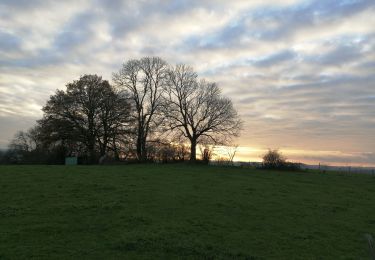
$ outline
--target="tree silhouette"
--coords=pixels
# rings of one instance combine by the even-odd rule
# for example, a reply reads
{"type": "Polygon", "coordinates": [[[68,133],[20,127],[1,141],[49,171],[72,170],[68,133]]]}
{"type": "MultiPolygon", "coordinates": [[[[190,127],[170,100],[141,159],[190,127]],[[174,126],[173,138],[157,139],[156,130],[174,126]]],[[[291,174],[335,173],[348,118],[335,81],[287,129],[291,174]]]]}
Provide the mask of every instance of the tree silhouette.
{"type": "Polygon", "coordinates": [[[167,63],[159,57],[146,57],[139,60],[131,60],[123,64],[123,65],[119,72],[113,74],[113,80],[118,88],[129,91],[131,103],[135,110],[133,115],[136,122],[136,147],[138,160],[143,161],[147,160],[147,141],[150,134],[150,130],[158,127],[161,119],[156,115],[160,112],[161,96],[166,85],[167,67],[167,63]]]}
{"type": "Polygon", "coordinates": [[[117,93],[107,81],[96,75],[85,75],[78,80],[68,84],[66,91],[58,90],[55,95],[51,96],[43,110],[44,116],[40,123],[55,137],[50,141],[59,141],[72,143],[79,147],[81,144],[85,149],[88,155],[90,163],[94,163],[97,158],[97,148],[99,148],[99,155],[104,155],[107,151],[109,144],[114,144],[122,130],[129,122],[129,118],[130,108],[123,93],[117,93]]]}
{"type": "Polygon", "coordinates": [[[224,144],[229,142],[233,137],[238,136],[242,124],[235,109],[230,99],[223,97],[219,88],[216,83],[212,83],[203,80],[197,81],[197,75],[192,68],[182,64],[170,69],[168,73],[168,80],[169,84],[166,92],[164,106],[164,114],[168,125],[171,130],[175,130],[188,139],[191,147],[190,160],[195,162],[196,158],[196,146],[203,138],[214,144],[224,144]]]}

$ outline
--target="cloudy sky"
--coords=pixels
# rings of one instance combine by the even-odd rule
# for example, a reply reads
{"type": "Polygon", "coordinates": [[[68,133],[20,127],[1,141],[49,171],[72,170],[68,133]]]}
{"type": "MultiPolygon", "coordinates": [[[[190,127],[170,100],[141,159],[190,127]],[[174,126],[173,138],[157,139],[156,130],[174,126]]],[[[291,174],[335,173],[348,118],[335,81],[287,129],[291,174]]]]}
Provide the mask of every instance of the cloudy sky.
{"type": "Polygon", "coordinates": [[[4,148],[17,130],[27,129],[42,115],[41,108],[56,89],[64,89],[65,84],[79,78],[83,74],[98,74],[109,80],[112,74],[128,59],[151,55],[159,56],[171,63],[185,63],[194,67],[201,77],[218,82],[224,94],[231,98],[245,123],[245,128],[238,142],[241,146],[237,157],[243,160],[253,160],[269,148],[279,148],[292,160],[318,163],[364,165],[375,165],[375,0],[315,0],[310,1],[294,0],[285,0],[179,1],[96,1],[0,0],[0,147],[4,148]]]}

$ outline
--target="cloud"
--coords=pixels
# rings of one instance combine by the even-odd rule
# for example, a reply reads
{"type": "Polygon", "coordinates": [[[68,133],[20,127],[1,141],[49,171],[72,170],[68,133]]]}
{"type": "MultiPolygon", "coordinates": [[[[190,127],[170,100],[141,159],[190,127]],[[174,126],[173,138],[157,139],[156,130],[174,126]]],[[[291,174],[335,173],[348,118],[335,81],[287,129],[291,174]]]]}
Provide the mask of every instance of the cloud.
{"type": "Polygon", "coordinates": [[[282,51],[268,56],[259,60],[253,62],[254,65],[256,66],[265,67],[269,67],[279,63],[284,62],[290,61],[296,57],[296,55],[293,51],[289,50],[285,50],[287,51],[282,51]]]}
{"type": "Polygon", "coordinates": [[[21,40],[16,36],[10,33],[0,31],[0,50],[3,52],[11,51],[19,48],[21,40]]]}
{"type": "Polygon", "coordinates": [[[240,140],[241,145],[253,146],[262,149],[269,147],[319,151],[324,150],[346,153],[358,153],[375,152],[375,120],[373,114],[375,110],[374,67],[375,51],[375,2],[367,0],[302,1],[298,0],[280,1],[197,1],[103,1],[95,0],[73,1],[44,1],[4,0],[0,4],[0,139],[7,140],[11,137],[10,132],[15,132],[21,127],[14,121],[26,118],[38,118],[41,114],[40,109],[55,89],[63,89],[66,84],[87,73],[97,73],[109,79],[125,60],[150,55],[158,55],[172,63],[186,63],[194,67],[200,76],[216,82],[222,87],[223,93],[231,98],[245,122],[245,129],[240,140]]]}

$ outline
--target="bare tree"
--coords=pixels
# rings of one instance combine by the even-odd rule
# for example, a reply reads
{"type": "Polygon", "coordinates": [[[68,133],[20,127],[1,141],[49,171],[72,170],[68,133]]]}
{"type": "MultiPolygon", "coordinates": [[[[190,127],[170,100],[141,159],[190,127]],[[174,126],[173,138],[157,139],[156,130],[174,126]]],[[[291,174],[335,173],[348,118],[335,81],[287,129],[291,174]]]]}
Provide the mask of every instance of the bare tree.
{"type": "Polygon", "coordinates": [[[238,136],[241,126],[241,122],[231,100],[222,96],[220,89],[217,84],[204,81],[205,80],[197,81],[197,75],[192,68],[185,65],[178,65],[168,71],[168,77],[169,87],[166,93],[164,112],[169,128],[178,131],[190,141],[190,146],[191,150],[190,157],[191,162],[196,160],[196,147],[201,139],[207,139],[214,144],[224,144],[231,140],[232,137],[238,136]]]}
{"type": "Polygon", "coordinates": [[[238,148],[238,144],[235,145],[226,147],[228,157],[230,164],[233,164],[233,161],[236,154],[238,148]]]}
{"type": "Polygon", "coordinates": [[[11,158],[10,162],[25,163],[43,163],[41,162],[47,163],[49,158],[49,151],[44,148],[42,130],[41,125],[37,125],[25,131],[19,131],[14,137],[11,141],[8,147],[8,154],[11,158]]]}
{"type": "Polygon", "coordinates": [[[113,73],[113,80],[118,88],[126,90],[130,92],[130,99],[135,109],[135,114],[134,116],[137,123],[136,128],[136,144],[137,156],[139,160],[143,161],[147,159],[147,147],[146,143],[150,133],[151,129],[155,128],[159,125],[158,116],[160,105],[161,97],[166,81],[167,63],[159,57],[146,57],[139,60],[130,60],[122,65],[123,66],[118,73],[113,73]]]}
{"type": "Polygon", "coordinates": [[[28,152],[34,149],[36,145],[30,137],[28,133],[29,132],[20,131],[18,132],[17,132],[12,140],[9,145],[9,149],[14,150],[28,152]]]}
{"type": "Polygon", "coordinates": [[[16,133],[14,137],[11,141],[9,145],[9,149],[11,150],[18,151],[24,153],[30,152],[37,149],[41,147],[40,132],[41,130],[39,126],[35,126],[25,131],[20,131],[16,133]]]}

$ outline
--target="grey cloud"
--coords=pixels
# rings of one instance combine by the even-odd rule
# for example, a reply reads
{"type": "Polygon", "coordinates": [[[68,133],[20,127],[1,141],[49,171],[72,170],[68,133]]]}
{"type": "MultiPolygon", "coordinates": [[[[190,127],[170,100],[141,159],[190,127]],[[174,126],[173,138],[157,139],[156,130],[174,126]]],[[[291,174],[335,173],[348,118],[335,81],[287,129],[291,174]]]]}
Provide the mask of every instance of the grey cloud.
{"type": "MultiPolygon", "coordinates": [[[[359,42],[355,42],[357,36],[353,36],[347,36],[340,39],[334,39],[336,41],[325,43],[331,47],[330,51],[309,56],[295,51],[291,49],[286,49],[272,53],[266,56],[242,60],[238,60],[229,64],[217,66],[203,72],[206,75],[213,75],[218,74],[230,69],[251,67],[251,66],[268,68],[283,63],[287,63],[290,68],[295,69],[298,64],[296,63],[310,63],[319,66],[325,65],[336,66],[340,66],[353,61],[358,62],[362,62],[359,67],[367,69],[371,68],[373,66],[372,62],[362,61],[363,60],[374,54],[371,48],[364,51],[364,46],[368,45],[372,46],[374,35],[366,35],[362,36],[363,40],[359,42]]],[[[301,80],[305,82],[317,82],[330,81],[333,79],[328,76],[319,74],[305,74],[292,77],[296,80],[301,80]]],[[[340,75],[337,80],[348,82],[351,80],[350,75],[340,75]]],[[[251,75],[251,79],[258,78],[265,78],[265,75],[251,75]]]]}
{"type": "Polygon", "coordinates": [[[237,18],[237,20],[233,21],[225,26],[225,27],[220,29],[213,33],[204,35],[203,37],[200,35],[191,35],[184,39],[180,47],[182,49],[192,50],[195,49],[208,49],[229,48],[227,47],[235,48],[240,45],[240,40],[239,42],[240,37],[248,35],[250,33],[247,27],[244,23],[245,18],[237,18]]]}
{"type": "Polygon", "coordinates": [[[307,28],[317,26],[322,26],[322,24],[340,19],[348,19],[348,17],[366,10],[375,8],[375,3],[369,0],[365,0],[344,2],[336,0],[334,1],[322,1],[316,0],[314,1],[305,2],[289,7],[274,7],[262,6],[256,9],[245,10],[237,16],[237,17],[224,27],[202,38],[198,35],[186,38],[183,46],[190,46],[191,49],[198,48],[234,48],[241,45],[240,39],[244,37],[269,41],[281,40],[286,38],[298,31],[307,28]],[[273,22],[277,23],[276,28],[269,29],[265,26],[273,22]]]}
{"type": "Polygon", "coordinates": [[[369,0],[350,1],[344,2],[336,0],[337,1],[321,1],[318,0],[312,1],[300,5],[279,9],[271,8],[259,11],[255,13],[254,18],[255,21],[261,21],[264,19],[269,19],[278,23],[278,28],[261,32],[260,31],[259,38],[266,40],[275,40],[287,37],[299,30],[310,27],[319,26],[323,23],[331,22],[340,19],[346,19],[355,14],[375,7],[374,2],[369,0]]]}
{"type": "Polygon", "coordinates": [[[94,27],[93,29],[90,24],[94,23],[97,18],[95,14],[88,11],[84,11],[78,15],[74,16],[62,29],[57,35],[54,41],[53,47],[56,51],[61,52],[65,52],[70,51],[73,47],[88,45],[90,40],[96,32],[94,27]]]}
{"type": "Polygon", "coordinates": [[[110,24],[113,36],[119,37],[135,31],[141,27],[145,26],[154,19],[162,19],[167,20],[173,16],[177,16],[190,10],[197,6],[207,4],[203,1],[188,1],[184,0],[178,1],[153,1],[149,2],[139,1],[125,1],[116,0],[112,1],[94,1],[103,10],[100,15],[106,18],[109,23],[110,24]]]}
{"type": "MultiPolygon", "coordinates": [[[[325,65],[334,65],[338,66],[353,61],[360,61],[361,58],[365,58],[372,54],[372,50],[368,48],[366,50],[365,46],[370,46],[375,47],[373,43],[375,38],[374,35],[361,35],[362,40],[359,41],[355,38],[359,38],[355,35],[342,37],[331,42],[326,43],[325,45],[333,49],[327,53],[319,54],[315,56],[311,57],[306,57],[303,61],[310,62],[325,65]]],[[[367,64],[366,66],[371,65],[372,64],[367,64]]]]}
{"type": "Polygon", "coordinates": [[[289,61],[290,61],[296,57],[296,53],[290,50],[284,50],[286,51],[279,52],[271,55],[259,60],[255,61],[249,61],[256,66],[263,67],[267,67],[284,62],[289,61]]]}
{"type": "MultiPolygon", "coordinates": [[[[95,40],[94,38],[97,33],[96,29],[93,25],[99,18],[97,14],[89,10],[85,10],[70,19],[56,34],[50,47],[37,50],[18,58],[4,60],[0,61],[3,65],[11,67],[23,67],[28,68],[39,67],[49,65],[55,65],[67,63],[74,63],[82,64],[87,63],[91,56],[74,54],[76,48],[83,47],[93,55],[95,50],[92,49],[95,40]]],[[[20,39],[17,43],[21,43],[20,39]]]]}
{"type": "Polygon", "coordinates": [[[355,162],[361,164],[369,164],[369,163],[373,164],[375,161],[375,154],[373,153],[360,153],[338,154],[327,154],[319,155],[319,153],[315,155],[293,155],[294,159],[301,160],[308,160],[317,161],[328,164],[337,163],[350,163],[348,164],[355,162]]]}
{"type": "Polygon", "coordinates": [[[329,54],[317,59],[318,62],[322,64],[333,65],[331,64],[337,65],[341,65],[346,62],[358,59],[358,57],[362,55],[359,49],[354,47],[355,46],[340,46],[340,47],[329,53],[329,54]]]}
{"type": "Polygon", "coordinates": [[[48,3],[48,1],[38,0],[3,0],[0,2],[0,6],[3,8],[21,9],[25,10],[26,9],[38,8],[38,6],[44,3],[48,3]]]}
{"type": "Polygon", "coordinates": [[[27,56],[22,58],[11,59],[1,60],[1,58],[0,57],[0,62],[2,66],[6,66],[10,68],[34,68],[44,66],[53,65],[57,65],[65,62],[65,60],[64,56],[59,53],[55,52],[51,50],[42,50],[35,53],[37,54],[27,56]]]}
{"type": "Polygon", "coordinates": [[[20,48],[21,40],[16,36],[12,34],[5,32],[1,31],[1,28],[0,30],[0,52],[3,51],[14,51],[19,49],[20,48]]]}
{"type": "MultiPolygon", "coordinates": [[[[363,136],[372,136],[372,133],[375,128],[375,122],[369,120],[375,110],[375,104],[374,99],[375,91],[372,84],[375,80],[375,76],[370,76],[365,78],[352,76],[353,77],[344,77],[340,74],[335,77],[331,77],[323,82],[319,82],[280,87],[274,87],[271,91],[265,90],[264,91],[258,90],[256,96],[244,97],[238,101],[238,104],[249,105],[254,109],[255,107],[262,108],[259,112],[245,113],[247,122],[256,125],[261,125],[266,124],[262,131],[263,134],[268,133],[272,135],[280,131],[285,133],[289,130],[289,134],[296,135],[300,133],[304,133],[310,136],[324,136],[324,139],[331,139],[339,137],[352,139],[363,143],[363,136]],[[265,118],[263,114],[271,114],[280,115],[280,118],[265,118]],[[361,88],[354,87],[361,86],[361,88]]],[[[375,145],[375,137],[365,141],[375,145]]]]}

